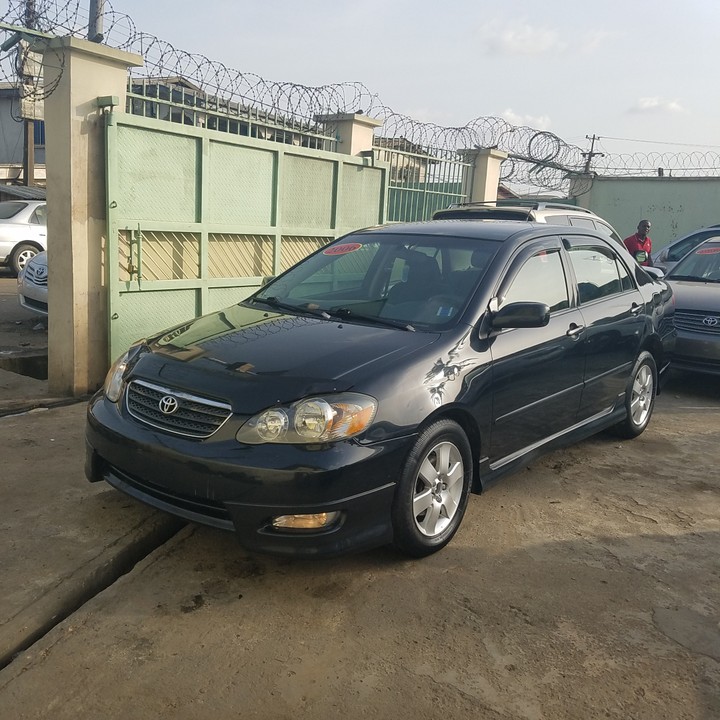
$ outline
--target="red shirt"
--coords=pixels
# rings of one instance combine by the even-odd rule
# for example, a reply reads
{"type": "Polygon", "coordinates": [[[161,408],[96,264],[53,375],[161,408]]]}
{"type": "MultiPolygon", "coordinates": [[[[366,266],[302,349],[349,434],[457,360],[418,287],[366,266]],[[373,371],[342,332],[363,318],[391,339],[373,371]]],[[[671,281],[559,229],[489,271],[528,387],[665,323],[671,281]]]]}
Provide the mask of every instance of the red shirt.
{"type": "Polygon", "coordinates": [[[624,239],[624,243],[627,249],[640,265],[647,266],[652,265],[650,256],[652,244],[651,238],[647,236],[643,239],[636,233],[624,239]]]}

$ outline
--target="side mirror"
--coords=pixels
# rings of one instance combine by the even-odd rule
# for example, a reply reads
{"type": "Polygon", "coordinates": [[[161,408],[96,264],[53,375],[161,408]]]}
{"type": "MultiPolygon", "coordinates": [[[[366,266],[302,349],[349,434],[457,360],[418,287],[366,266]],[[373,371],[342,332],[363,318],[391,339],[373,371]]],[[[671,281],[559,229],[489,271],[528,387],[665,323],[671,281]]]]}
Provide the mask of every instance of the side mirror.
{"type": "Polygon", "coordinates": [[[502,308],[491,316],[490,324],[493,329],[543,327],[549,323],[550,315],[550,309],[546,304],[534,302],[516,302],[508,305],[502,308]]]}

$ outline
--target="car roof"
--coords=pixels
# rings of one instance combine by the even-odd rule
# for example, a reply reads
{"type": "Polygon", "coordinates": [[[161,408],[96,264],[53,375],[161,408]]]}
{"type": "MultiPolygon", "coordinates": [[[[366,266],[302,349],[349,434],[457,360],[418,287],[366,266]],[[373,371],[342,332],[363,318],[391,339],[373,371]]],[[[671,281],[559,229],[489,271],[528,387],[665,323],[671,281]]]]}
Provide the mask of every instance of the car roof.
{"type": "Polygon", "coordinates": [[[560,235],[590,235],[595,238],[608,239],[606,236],[590,228],[586,228],[516,220],[482,219],[465,220],[461,219],[451,219],[449,220],[432,220],[421,222],[391,224],[368,228],[356,232],[386,235],[413,235],[466,237],[499,242],[504,242],[511,238],[520,240],[537,236],[560,235]]]}
{"type": "Polygon", "coordinates": [[[702,227],[689,232],[671,241],[668,245],[672,245],[683,240],[697,235],[709,231],[720,230],[720,224],[713,224],[706,226],[702,227]]]}

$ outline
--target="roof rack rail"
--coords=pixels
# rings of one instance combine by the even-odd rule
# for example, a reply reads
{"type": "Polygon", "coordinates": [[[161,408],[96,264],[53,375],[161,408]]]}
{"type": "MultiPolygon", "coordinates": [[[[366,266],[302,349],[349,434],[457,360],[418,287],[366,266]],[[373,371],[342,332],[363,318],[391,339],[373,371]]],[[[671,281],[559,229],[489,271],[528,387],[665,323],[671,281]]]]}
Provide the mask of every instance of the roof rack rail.
{"type": "Polygon", "coordinates": [[[530,209],[556,209],[571,210],[578,213],[593,214],[591,210],[574,204],[550,201],[542,201],[522,199],[502,199],[500,200],[478,201],[459,203],[450,204],[447,209],[453,209],[473,207],[526,207],[530,209]]]}

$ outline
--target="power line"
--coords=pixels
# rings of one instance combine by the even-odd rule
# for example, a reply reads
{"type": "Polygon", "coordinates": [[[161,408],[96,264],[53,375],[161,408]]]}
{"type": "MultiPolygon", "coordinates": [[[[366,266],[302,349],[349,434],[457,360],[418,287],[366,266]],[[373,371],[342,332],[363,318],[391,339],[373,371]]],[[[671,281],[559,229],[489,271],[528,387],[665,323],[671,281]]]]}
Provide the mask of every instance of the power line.
{"type": "Polygon", "coordinates": [[[622,138],[606,136],[598,136],[597,139],[606,140],[610,140],[632,142],[654,144],[659,144],[680,146],[693,147],[720,148],[720,145],[711,145],[700,143],[687,143],[664,141],[658,141],[643,139],[622,138]]]}

